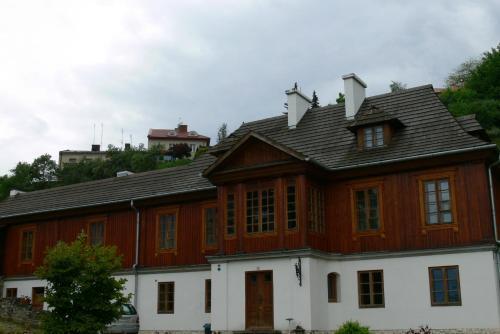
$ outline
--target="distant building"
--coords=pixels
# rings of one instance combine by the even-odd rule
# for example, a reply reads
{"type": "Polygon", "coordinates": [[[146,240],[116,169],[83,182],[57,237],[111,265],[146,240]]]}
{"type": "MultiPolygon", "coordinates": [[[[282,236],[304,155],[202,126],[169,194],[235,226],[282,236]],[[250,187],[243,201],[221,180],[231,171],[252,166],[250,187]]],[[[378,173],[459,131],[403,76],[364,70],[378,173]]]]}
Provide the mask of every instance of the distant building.
{"type": "Polygon", "coordinates": [[[176,144],[182,144],[184,143],[190,146],[191,150],[191,155],[193,156],[200,146],[208,147],[210,143],[210,138],[199,134],[195,131],[188,131],[188,125],[180,123],[177,128],[173,129],[150,129],[148,133],[148,148],[160,144],[167,150],[172,147],[176,144]]]}
{"type": "Polygon", "coordinates": [[[90,151],[80,150],[64,150],[59,152],[59,165],[62,169],[65,165],[76,164],[82,161],[87,160],[98,160],[106,158],[106,151],[100,151],[100,145],[93,144],[90,151]]]}

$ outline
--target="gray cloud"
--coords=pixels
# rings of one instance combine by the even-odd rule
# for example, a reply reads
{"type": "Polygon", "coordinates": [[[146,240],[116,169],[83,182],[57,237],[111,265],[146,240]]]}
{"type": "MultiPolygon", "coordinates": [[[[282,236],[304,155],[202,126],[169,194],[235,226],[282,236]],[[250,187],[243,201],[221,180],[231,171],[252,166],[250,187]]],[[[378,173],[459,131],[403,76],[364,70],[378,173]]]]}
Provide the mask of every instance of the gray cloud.
{"type": "Polygon", "coordinates": [[[0,146],[4,157],[0,163],[0,172],[4,173],[19,160],[30,160],[46,151],[56,157],[60,149],[85,149],[91,145],[93,124],[104,124],[104,144],[120,144],[122,127],[127,138],[132,133],[134,143],[145,142],[149,127],[174,127],[180,118],[198,132],[215,137],[218,125],[226,121],[232,131],[242,122],[278,115],[283,111],[284,91],[297,80],[305,93],[318,92],[322,104],[333,102],[342,87],[341,74],[356,72],[367,82],[369,95],[387,92],[390,80],[398,80],[413,86],[429,83],[442,87],[446,75],[457,65],[497,44],[500,33],[500,5],[494,1],[424,1],[411,3],[395,1],[185,1],[118,2],[106,5],[85,1],[68,8],[66,2],[54,2],[52,8],[41,7],[37,11],[38,19],[21,27],[14,19],[24,11],[6,6],[0,16],[0,31],[20,30],[18,34],[0,33],[0,40],[4,41],[0,55],[0,73],[7,73],[0,81],[0,146]],[[40,29],[48,33],[42,36],[32,32],[40,29]]]}

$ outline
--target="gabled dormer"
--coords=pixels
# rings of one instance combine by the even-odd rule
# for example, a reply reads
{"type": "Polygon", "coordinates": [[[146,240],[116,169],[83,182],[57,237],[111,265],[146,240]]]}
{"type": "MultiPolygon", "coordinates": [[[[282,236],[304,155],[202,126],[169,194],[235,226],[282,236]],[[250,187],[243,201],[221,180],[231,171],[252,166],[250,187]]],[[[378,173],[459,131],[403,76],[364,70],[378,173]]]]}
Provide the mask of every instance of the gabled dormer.
{"type": "Polygon", "coordinates": [[[404,127],[404,124],[396,117],[389,112],[374,105],[370,105],[368,106],[362,106],[354,118],[349,124],[347,128],[356,135],[357,141],[357,146],[359,151],[369,150],[387,146],[389,145],[394,134],[399,130],[404,127]]]}

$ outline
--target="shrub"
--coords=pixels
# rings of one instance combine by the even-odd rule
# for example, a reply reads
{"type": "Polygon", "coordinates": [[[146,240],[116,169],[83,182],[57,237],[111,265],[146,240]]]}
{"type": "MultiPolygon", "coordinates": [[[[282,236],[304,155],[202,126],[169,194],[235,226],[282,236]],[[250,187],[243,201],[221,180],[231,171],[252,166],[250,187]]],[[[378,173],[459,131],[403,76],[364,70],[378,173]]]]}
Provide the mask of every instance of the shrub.
{"type": "Polygon", "coordinates": [[[362,326],[356,321],[346,321],[337,331],[336,329],[335,334],[370,334],[369,327],[362,326]]]}

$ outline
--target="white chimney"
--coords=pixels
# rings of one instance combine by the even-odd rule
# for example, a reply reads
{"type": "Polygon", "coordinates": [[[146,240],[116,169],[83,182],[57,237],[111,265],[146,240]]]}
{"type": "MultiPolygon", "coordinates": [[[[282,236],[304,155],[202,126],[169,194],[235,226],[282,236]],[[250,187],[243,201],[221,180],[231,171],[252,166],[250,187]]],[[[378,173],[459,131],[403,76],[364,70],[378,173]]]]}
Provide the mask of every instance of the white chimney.
{"type": "Polygon", "coordinates": [[[311,105],[311,99],[306,96],[299,91],[295,83],[295,87],[285,92],[287,95],[288,117],[288,126],[291,130],[295,128],[311,105]]]}
{"type": "Polygon", "coordinates": [[[353,119],[359,109],[365,98],[365,89],[367,86],[356,74],[352,73],[341,76],[344,81],[345,107],[345,114],[347,119],[353,119]]]}
{"type": "Polygon", "coordinates": [[[24,193],[24,191],[22,191],[15,189],[11,189],[10,192],[10,197],[15,197],[19,195],[24,193]]]}

